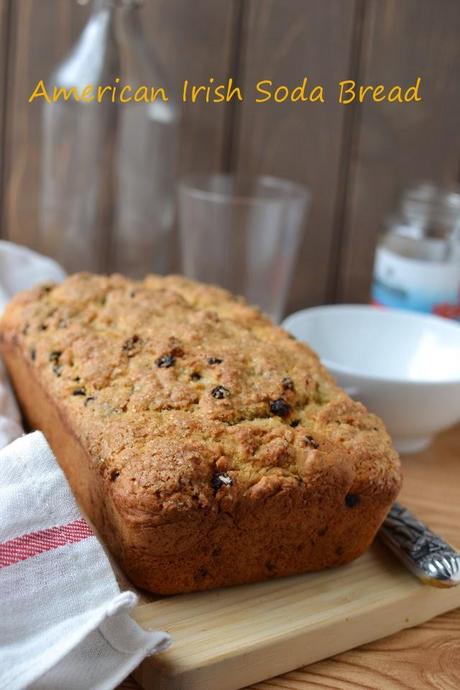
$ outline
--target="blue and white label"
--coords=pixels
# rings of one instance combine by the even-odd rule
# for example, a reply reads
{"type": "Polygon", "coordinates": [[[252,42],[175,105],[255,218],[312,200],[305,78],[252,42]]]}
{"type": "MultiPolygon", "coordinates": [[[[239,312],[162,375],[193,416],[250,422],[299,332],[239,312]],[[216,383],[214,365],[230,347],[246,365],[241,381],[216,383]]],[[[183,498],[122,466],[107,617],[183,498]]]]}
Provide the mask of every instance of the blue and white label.
{"type": "Polygon", "coordinates": [[[460,262],[443,262],[425,261],[404,256],[392,252],[384,247],[379,247],[376,252],[372,290],[372,302],[385,306],[428,313],[432,313],[460,320],[460,262]]]}

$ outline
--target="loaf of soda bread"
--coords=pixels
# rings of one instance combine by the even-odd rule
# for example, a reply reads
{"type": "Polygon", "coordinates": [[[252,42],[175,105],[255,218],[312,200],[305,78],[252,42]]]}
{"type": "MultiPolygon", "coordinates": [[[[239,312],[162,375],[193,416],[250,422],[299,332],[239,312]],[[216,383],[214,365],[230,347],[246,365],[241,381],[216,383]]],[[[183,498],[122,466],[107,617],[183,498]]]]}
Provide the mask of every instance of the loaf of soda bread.
{"type": "Polygon", "coordinates": [[[20,294],[9,304],[0,326],[1,351],[26,418],[33,427],[44,431],[80,503],[134,585],[162,594],[193,591],[301,573],[341,565],[359,556],[370,544],[398,492],[401,480],[399,459],[381,421],[339,389],[313,352],[240,299],[217,287],[207,286],[176,276],[150,276],[138,283],[119,276],[76,274],[58,285],[46,285],[20,294]]]}

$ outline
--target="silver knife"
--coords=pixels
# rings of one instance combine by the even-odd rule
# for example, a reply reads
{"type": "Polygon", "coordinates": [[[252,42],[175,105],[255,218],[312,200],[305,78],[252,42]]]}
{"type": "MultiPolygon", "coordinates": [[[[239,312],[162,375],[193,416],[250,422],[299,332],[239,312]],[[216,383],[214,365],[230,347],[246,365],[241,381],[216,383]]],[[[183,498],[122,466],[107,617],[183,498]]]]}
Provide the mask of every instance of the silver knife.
{"type": "Polygon", "coordinates": [[[407,509],[398,503],[394,503],[378,534],[383,541],[414,575],[420,579],[423,583],[438,587],[451,587],[460,583],[460,554],[439,536],[432,532],[424,523],[419,520],[407,509]]]}

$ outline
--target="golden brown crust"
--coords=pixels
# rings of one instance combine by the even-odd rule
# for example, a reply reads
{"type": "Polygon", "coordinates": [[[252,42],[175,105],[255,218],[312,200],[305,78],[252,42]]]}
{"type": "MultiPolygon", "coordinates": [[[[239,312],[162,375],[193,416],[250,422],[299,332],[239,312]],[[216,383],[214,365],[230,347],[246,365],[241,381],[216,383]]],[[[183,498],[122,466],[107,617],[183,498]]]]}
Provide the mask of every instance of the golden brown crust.
{"type": "Polygon", "coordinates": [[[2,351],[19,397],[33,423],[44,430],[81,503],[136,584],[161,593],[189,591],[317,569],[345,562],[359,555],[371,541],[400,487],[400,463],[381,421],[339,389],[313,352],[246,304],[217,287],[200,285],[179,276],[150,276],[138,284],[117,275],[108,277],[77,274],[58,286],[46,286],[18,295],[7,309],[1,324],[2,351]]]}

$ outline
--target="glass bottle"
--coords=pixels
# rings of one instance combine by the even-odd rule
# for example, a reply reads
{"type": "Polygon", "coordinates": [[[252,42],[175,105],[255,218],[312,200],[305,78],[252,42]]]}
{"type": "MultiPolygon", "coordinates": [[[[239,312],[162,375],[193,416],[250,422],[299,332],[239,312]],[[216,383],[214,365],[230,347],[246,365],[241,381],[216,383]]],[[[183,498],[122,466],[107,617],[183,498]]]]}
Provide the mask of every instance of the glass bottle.
{"type": "Polygon", "coordinates": [[[43,128],[41,218],[41,250],[61,261],[67,270],[119,270],[137,278],[150,271],[165,273],[170,269],[174,205],[175,168],[178,136],[179,108],[162,69],[143,36],[139,14],[140,0],[94,0],[90,17],[76,44],[68,56],[56,69],[47,84],[51,88],[75,88],[79,95],[90,84],[96,97],[98,87],[118,87],[111,93],[109,89],[89,103],[71,98],[43,104],[43,128]],[[163,89],[167,99],[151,97],[151,86],[163,89]],[[130,102],[120,102],[122,86],[128,86],[123,98],[131,97],[130,102]],[[139,102],[134,101],[135,93],[139,93],[139,102]]]}
{"type": "Polygon", "coordinates": [[[424,312],[460,320],[460,189],[442,189],[430,183],[423,183],[404,192],[398,212],[388,220],[377,247],[375,258],[372,291],[372,301],[378,305],[424,312]]]}

